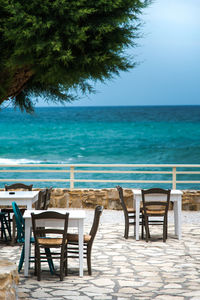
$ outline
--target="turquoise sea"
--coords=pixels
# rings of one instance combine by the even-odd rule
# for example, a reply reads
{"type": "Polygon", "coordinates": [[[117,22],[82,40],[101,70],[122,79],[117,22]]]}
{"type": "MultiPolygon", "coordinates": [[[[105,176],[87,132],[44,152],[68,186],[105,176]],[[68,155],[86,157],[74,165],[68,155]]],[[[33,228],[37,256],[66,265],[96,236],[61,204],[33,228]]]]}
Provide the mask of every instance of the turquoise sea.
{"type": "MultiPolygon", "coordinates": [[[[121,107],[61,107],[35,108],[35,114],[31,115],[10,109],[2,109],[0,112],[0,164],[17,163],[89,163],[102,163],[121,164],[125,163],[136,164],[200,164],[200,106],[133,106],[127,107],[123,106],[121,107]]],[[[106,185],[96,184],[87,184],[88,187],[101,187],[106,185]]],[[[56,186],[63,186],[63,183],[57,183],[56,186]]],[[[197,188],[197,185],[191,185],[190,188],[197,188]]],[[[5,174],[1,172],[0,177],[5,176],[5,174]]],[[[198,176],[192,179],[199,180],[198,176]]],[[[179,188],[189,187],[183,185],[179,188]]],[[[4,184],[0,182],[0,188],[4,184]]],[[[108,173],[107,178],[111,177],[108,173]]],[[[33,185],[42,185],[37,183],[33,185]]]]}

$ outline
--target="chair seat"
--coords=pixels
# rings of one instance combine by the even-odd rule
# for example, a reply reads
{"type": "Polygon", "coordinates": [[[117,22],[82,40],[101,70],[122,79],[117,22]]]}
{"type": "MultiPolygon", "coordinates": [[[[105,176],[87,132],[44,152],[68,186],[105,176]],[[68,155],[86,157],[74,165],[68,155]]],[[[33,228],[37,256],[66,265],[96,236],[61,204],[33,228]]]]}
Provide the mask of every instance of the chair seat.
{"type": "Polygon", "coordinates": [[[131,208],[127,208],[128,213],[135,213],[136,212],[135,209],[131,208]]]}
{"type": "MultiPolygon", "coordinates": [[[[7,212],[11,212],[12,213],[13,212],[13,208],[9,207],[4,207],[0,209],[2,210],[1,211],[7,212]]],[[[18,206],[20,210],[25,210],[28,209],[24,206],[18,206]]]]}
{"type": "MultiPolygon", "coordinates": [[[[68,242],[77,242],[78,244],[78,234],[69,234],[71,233],[67,234],[67,238],[68,242]]],[[[86,235],[88,234],[84,235],[84,243],[88,243],[90,241],[91,237],[91,235],[86,235]]]]}
{"type": "Polygon", "coordinates": [[[161,216],[165,214],[165,210],[146,210],[146,211],[148,215],[152,215],[152,216],[154,215],[159,216],[157,215],[161,215],[161,216]]]}
{"type": "MultiPolygon", "coordinates": [[[[38,238],[38,241],[39,245],[44,246],[58,246],[62,245],[62,238],[38,238]]],[[[67,241],[66,239],[66,243],[67,245],[67,241]]]]}
{"type": "Polygon", "coordinates": [[[13,210],[12,208],[6,208],[4,207],[0,209],[2,210],[0,211],[5,212],[11,212],[12,214],[13,210]]]}
{"type": "MultiPolygon", "coordinates": [[[[135,214],[136,212],[136,210],[132,208],[127,208],[128,213],[132,213],[135,214]]],[[[142,208],[140,208],[140,212],[142,212],[142,208]]]]}

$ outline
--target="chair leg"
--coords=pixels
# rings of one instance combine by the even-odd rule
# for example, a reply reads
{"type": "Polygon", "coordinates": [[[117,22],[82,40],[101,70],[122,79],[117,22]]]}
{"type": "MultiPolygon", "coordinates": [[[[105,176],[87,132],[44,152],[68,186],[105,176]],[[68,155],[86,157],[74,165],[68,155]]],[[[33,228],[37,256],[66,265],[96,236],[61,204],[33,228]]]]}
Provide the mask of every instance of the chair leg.
{"type": "Polygon", "coordinates": [[[65,272],[65,276],[69,275],[68,274],[68,253],[66,248],[65,258],[65,262],[64,266],[65,272]]]}
{"type": "Polygon", "coordinates": [[[149,230],[148,217],[145,217],[145,224],[146,238],[146,242],[150,241],[149,240],[149,236],[150,236],[149,230]]]}
{"type": "Polygon", "coordinates": [[[167,236],[167,220],[164,216],[163,229],[163,242],[166,242],[167,236]]]}
{"type": "Polygon", "coordinates": [[[168,237],[168,220],[166,220],[166,240],[168,237]]]}
{"type": "Polygon", "coordinates": [[[5,218],[7,217],[5,215],[4,219],[6,227],[7,230],[10,238],[11,240],[11,233],[9,221],[5,218]]]}
{"type": "Polygon", "coordinates": [[[7,237],[4,224],[5,222],[3,214],[1,217],[1,238],[2,240],[4,236],[5,238],[6,242],[7,241],[7,237]]]}
{"type": "Polygon", "coordinates": [[[51,253],[49,248],[45,248],[45,254],[46,254],[49,267],[51,274],[54,274],[55,272],[55,270],[52,258],[51,257],[51,253]]]}
{"type": "Polygon", "coordinates": [[[15,217],[13,214],[12,222],[13,226],[12,230],[12,234],[11,245],[14,245],[16,241],[16,237],[15,239],[16,233],[16,222],[15,217]]]}
{"type": "Polygon", "coordinates": [[[142,239],[144,239],[144,224],[145,226],[144,220],[144,216],[142,216],[142,222],[141,235],[142,239]]]}
{"type": "Polygon", "coordinates": [[[127,240],[128,239],[129,231],[129,220],[125,219],[125,227],[124,236],[127,240]]]}
{"type": "Polygon", "coordinates": [[[92,275],[91,260],[91,247],[87,247],[87,260],[88,274],[91,275],[92,275]]]}
{"type": "Polygon", "coordinates": [[[2,224],[2,217],[0,217],[1,227],[1,239],[3,239],[3,235],[2,224]]]}
{"type": "Polygon", "coordinates": [[[166,231],[165,222],[163,225],[163,242],[166,242],[166,231]]]}
{"type": "Polygon", "coordinates": [[[60,261],[60,281],[63,281],[64,275],[63,274],[64,268],[64,264],[62,255],[61,254],[60,261]]]}
{"type": "Polygon", "coordinates": [[[36,253],[37,267],[37,280],[40,281],[41,279],[41,268],[40,253],[40,249],[37,249],[36,253]]]}
{"type": "Polygon", "coordinates": [[[34,271],[34,275],[37,276],[37,272],[38,272],[37,268],[37,264],[36,253],[36,248],[35,246],[35,251],[34,264],[34,269],[35,267],[34,271]]]}
{"type": "Polygon", "coordinates": [[[7,220],[9,224],[9,227],[11,233],[11,225],[12,219],[11,221],[11,216],[10,212],[8,212],[8,216],[7,220]]]}
{"type": "Polygon", "coordinates": [[[21,253],[21,255],[18,267],[18,272],[20,272],[22,268],[24,260],[24,245],[23,245],[21,253]]]}

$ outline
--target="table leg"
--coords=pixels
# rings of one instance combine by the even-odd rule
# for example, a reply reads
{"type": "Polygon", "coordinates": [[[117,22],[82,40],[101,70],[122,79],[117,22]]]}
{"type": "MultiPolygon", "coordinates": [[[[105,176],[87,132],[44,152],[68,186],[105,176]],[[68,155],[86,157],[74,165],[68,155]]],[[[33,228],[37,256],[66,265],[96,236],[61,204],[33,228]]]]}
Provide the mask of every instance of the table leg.
{"type": "Polygon", "coordinates": [[[79,276],[83,277],[83,234],[84,220],[82,219],[83,220],[79,220],[78,224],[78,228],[79,244],[79,276]]]}
{"type": "Polygon", "coordinates": [[[31,220],[27,219],[25,219],[25,246],[24,244],[25,249],[24,264],[24,276],[26,277],[28,276],[29,268],[29,261],[30,245],[30,230],[31,220]]]}
{"type": "Polygon", "coordinates": [[[177,197],[179,198],[175,201],[174,202],[174,217],[175,231],[175,235],[178,236],[178,239],[181,239],[181,225],[182,209],[182,201],[181,197],[177,197]]]}
{"type": "Polygon", "coordinates": [[[135,232],[136,240],[139,240],[139,223],[140,207],[140,199],[137,198],[139,197],[134,196],[135,202],[135,212],[136,210],[135,215],[135,232]]]}

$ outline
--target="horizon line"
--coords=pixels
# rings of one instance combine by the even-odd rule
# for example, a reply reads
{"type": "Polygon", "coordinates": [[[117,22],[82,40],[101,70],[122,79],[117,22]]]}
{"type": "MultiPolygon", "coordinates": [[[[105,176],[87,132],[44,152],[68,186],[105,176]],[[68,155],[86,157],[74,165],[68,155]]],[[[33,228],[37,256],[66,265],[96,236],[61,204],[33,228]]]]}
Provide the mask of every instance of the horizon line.
{"type": "Polygon", "coordinates": [[[200,104],[162,104],[148,104],[146,105],[84,105],[70,106],[64,105],[54,106],[48,105],[50,106],[35,106],[35,108],[67,108],[84,107],[156,107],[168,107],[185,106],[200,106],[200,104]]]}

